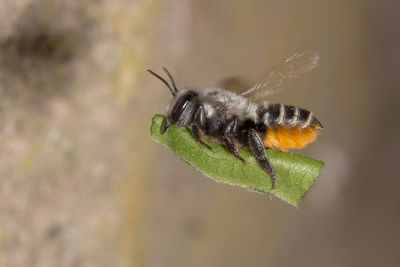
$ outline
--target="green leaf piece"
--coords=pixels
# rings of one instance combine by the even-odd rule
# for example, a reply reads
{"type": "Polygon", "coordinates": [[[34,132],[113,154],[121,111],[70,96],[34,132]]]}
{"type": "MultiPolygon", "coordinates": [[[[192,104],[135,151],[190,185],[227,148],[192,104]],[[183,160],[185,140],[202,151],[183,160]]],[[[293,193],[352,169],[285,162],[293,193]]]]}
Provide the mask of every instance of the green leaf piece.
{"type": "Polygon", "coordinates": [[[180,157],[191,165],[195,167],[207,176],[218,182],[244,187],[250,190],[274,196],[297,207],[306,194],[314,184],[320,172],[324,165],[322,161],[307,158],[292,154],[270,149],[266,151],[268,157],[275,171],[278,178],[277,189],[273,191],[271,179],[259,166],[252,155],[249,150],[238,150],[248,164],[244,164],[229,153],[224,146],[218,145],[208,141],[206,142],[215,150],[211,151],[205,147],[197,143],[188,129],[182,127],[170,126],[163,136],[162,130],[166,120],[165,116],[161,115],[155,115],[152,120],[151,135],[155,140],[171,149],[180,157]]]}

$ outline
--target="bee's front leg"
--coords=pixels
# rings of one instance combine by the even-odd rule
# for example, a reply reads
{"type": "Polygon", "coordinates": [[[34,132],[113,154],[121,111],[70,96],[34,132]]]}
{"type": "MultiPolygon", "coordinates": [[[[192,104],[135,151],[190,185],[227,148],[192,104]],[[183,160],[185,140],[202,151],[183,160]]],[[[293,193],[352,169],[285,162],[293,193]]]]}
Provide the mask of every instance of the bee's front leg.
{"type": "Polygon", "coordinates": [[[205,125],[205,121],[206,117],[205,112],[203,105],[200,105],[196,111],[194,115],[194,119],[192,124],[191,125],[191,131],[194,137],[198,143],[204,146],[210,150],[213,151],[213,148],[207,144],[207,143],[202,140],[202,132],[201,127],[204,127],[205,125]]]}
{"type": "Polygon", "coordinates": [[[192,124],[191,129],[192,127],[191,131],[194,137],[198,143],[204,146],[210,150],[211,151],[213,151],[213,148],[207,144],[207,143],[202,140],[201,135],[201,130],[196,124],[192,124]]]}
{"type": "Polygon", "coordinates": [[[163,126],[162,133],[162,135],[165,135],[165,133],[170,126],[171,126],[169,122],[169,119],[167,118],[163,126]]]}

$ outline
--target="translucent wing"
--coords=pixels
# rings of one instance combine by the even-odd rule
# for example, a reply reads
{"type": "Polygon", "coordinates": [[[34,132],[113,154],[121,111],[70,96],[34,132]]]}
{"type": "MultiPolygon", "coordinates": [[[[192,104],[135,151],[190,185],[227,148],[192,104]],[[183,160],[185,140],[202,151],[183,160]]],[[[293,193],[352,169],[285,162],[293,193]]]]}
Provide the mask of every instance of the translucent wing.
{"type": "Polygon", "coordinates": [[[217,88],[222,88],[222,89],[234,92],[240,95],[240,94],[244,92],[245,88],[249,85],[249,81],[246,79],[242,77],[238,76],[229,76],[218,81],[217,86],[217,88]]]}
{"type": "Polygon", "coordinates": [[[243,92],[240,94],[246,97],[251,101],[258,102],[264,101],[266,97],[270,96],[272,94],[288,89],[295,89],[300,87],[304,79],[311,70],[316,67],[319,61],[319,56],[317,52],[313,51],[306,51],[294,55],[286,60],[281,64],[264,75],[253,85],[249,87],[243,92]]]}

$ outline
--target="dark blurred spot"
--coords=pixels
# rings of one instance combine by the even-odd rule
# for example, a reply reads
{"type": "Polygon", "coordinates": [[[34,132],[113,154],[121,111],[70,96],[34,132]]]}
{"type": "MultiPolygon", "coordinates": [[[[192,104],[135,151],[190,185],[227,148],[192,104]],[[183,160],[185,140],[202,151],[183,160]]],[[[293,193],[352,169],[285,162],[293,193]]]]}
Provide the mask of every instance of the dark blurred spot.
{"type": "Polygon", "coordinates": [[[54,239],[58,237],[61,233],[62,231],[62,227],[59,225],[52,225],[48,230],[47,235],[48,239],[54,239]]]}
{"type": "MultiPolygon", "coordinates": [[[[46,61],[50,61],[62,63],[66,62],[74,56],[74,48],[76,48],[76,36],[72,33],[64,32],[54,33],[48,32],[44,29],[39,29],[39,32],[18,32],[14,35],[8,38],[1,43],[1,50],[3,54],[13,58],[13,59],[18,61],[23,60],[28,60],[43,61],[42,64],[46,61]]],[[[18,62],[12,62],[15,64],[18,62]]]]}
{"type": "MultiPolygon", "coordinates": [[[[48,1],[34,2],[20,15],[13,31],[0,39],[0,88],[3,95],[36,105],[55,94],[67,94],[71,90],[66,90],[77,74],[74,68],[76,64],[86,53],[90,43],[89,24],[87,17],[78,12],[72,14],[66,6],[48,1]],[[70,23],[70,16],[74,16],[74,23],[70,23]],[[44,14],[44,10],[52,10],[49,14],[44,14]]],[[[84,10],[83,6],[76,9],[82,8],[84,10]]]]}

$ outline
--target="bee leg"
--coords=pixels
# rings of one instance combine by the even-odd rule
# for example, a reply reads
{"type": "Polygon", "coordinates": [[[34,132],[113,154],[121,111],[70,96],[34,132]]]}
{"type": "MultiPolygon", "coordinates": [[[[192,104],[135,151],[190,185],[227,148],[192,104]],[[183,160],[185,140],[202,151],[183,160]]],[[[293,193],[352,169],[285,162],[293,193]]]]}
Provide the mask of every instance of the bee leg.
{"type": "Polygon", "coordinates": [[[223,136],[223,140],[229,152],[238,159],[242,161],[245,165],[246,164],[248,163],[242,158],[237,149],[237,147],[233,139],[230,135],[226,134],[223,136]]]}
{"type": "Polygon", "coordinates": [[[201,127],[204,127],[205,125],[205,121],[206,117],[204,107],[203,105],[200,105],[196,111],[194,115],[193,123],[192,124],[191,131],[194,137],[198,143],[206,147],[210,150],[213,151],[213,148],[211,147],[201,139],[202,132],[201,127]]]}
{"type": "Polygon", "coordinates": [[[263,143],[257,133],[254,129],[250,129],[248,135],[248,141],[250,148],[251,151],[259,165],[271,178],[272,179],[273,189],[276,190],[277,186],[277,178],[275,172],[266,156],[265,152],[265,148],[263,143]]]}
{"type": "Polygon", "coordinates": [[[237,149],[237,145],[236,145],[232,136],[232,134],[236,132],[237,131],[237,127],[238,121],[237,117],[232,117],[228,122],[226,126],[224,131],[223,140],[229,152],[238,159],[242,161],[245,165],[246,164],[248,163],[242,158],[237,149]]]}
{"type": "Polygon", "coordinates": [[[196,124],[192,124],[191,129],[191,131],[194,137],[198,143],[204,146],[210,150],[211,151],[213,151],[213,148],[211,147],[201,139],[201,131],[198,125],[196,124]]]}

